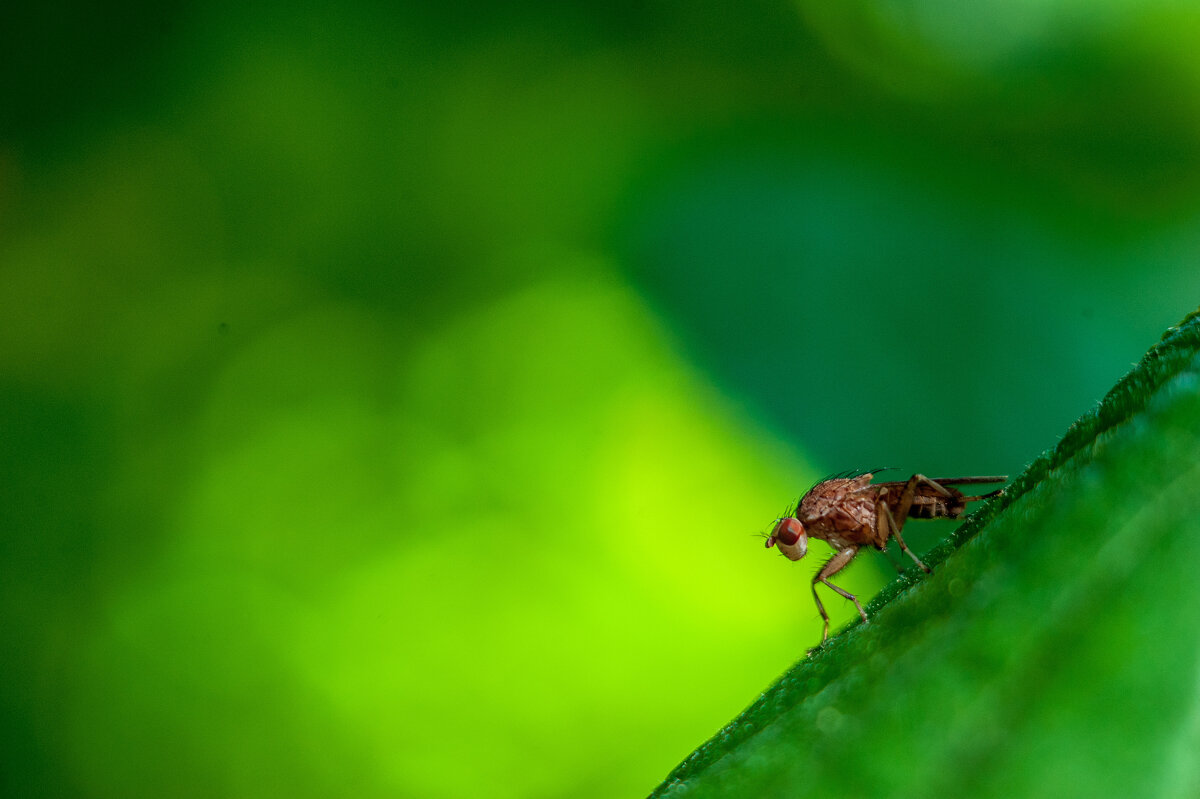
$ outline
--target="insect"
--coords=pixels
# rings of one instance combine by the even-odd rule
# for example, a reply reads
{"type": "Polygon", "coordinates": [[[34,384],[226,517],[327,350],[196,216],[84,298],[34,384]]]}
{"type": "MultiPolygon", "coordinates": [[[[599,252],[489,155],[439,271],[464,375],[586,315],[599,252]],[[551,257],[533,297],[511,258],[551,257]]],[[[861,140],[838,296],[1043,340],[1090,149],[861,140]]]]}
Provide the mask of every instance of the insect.
{"type": "Polygon", "coordinates": [[[960,519],[968,503],[1000,495],[1004,489],[969,497],[953,486],[1004,483],[1007,476],[981,476],[932,479],[917,473],[906,481],[871,483],[873,471],[837,474],[816,484],[798,502],[794,515],[777,519],[765,547],[777,546],[785,556],[794,561],[805,557],[808,537],[826,541],[836,552],[812,578],[813,598],[824,621],[823,644],[829,637],[830,619],[817,592],[817,583],[822,583],[852,602],[865,623],[868,618],[856,596],[830,582],[830,578],[850,564],[863,545],[885,550],[889,539],[894,537],[902,550],[925,572],[931,571],[906,545],[901,533],[906,519],[960,519]]]}

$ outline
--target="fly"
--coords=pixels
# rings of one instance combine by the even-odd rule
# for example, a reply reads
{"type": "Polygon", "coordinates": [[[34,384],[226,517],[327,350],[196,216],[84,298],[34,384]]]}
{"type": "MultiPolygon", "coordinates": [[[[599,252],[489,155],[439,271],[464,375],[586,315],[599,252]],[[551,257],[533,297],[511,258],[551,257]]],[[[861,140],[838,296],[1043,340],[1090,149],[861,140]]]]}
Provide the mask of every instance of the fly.
{"type": "Polygon", "coordinates": [[[829,578],[848,566],[863,545],[884,551],[890,538],[894,537],[903,551],[925,572],[932,571],[906,545],[901,533],[906,519],[959,519],[965,512],[966,504],[1003,494],[1003,488],[976,496],[968,496],[953,486],[1004,483],[1007,476],[981,476],[932,479],[917,473],[906,481],[871,483],[873,472],[851,472],[825,479],[808,491],[798,503],[794,515],[777,520],[765,547],[775,546],[792,561],[806,556],[808,537],[826,541],[836,553],[823,564],[811,581],[814,600],[824,621],[822,644],[829,638],[830,619],[817,593],[817,584],[822,583],[853,603],[865,623],[869,620],[856,596],[830,582],[829,578]]]}

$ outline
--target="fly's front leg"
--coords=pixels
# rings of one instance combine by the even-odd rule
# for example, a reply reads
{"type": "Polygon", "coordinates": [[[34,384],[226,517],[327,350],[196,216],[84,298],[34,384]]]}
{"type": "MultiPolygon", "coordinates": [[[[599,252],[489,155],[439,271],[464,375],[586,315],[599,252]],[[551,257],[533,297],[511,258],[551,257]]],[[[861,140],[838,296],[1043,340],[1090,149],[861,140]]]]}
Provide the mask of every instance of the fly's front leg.
{"type": "Polygon", "coordinates": [[[844,597],[853,602],[865,623],[868,619],[860,603],[854,595],[829,582],[828,578],[832,576],[847,566],[853,559],[858,552],[858,547],[848,547],[838,552],[825,563],[813,578],[812,583],[812,592],[816,604],[824,622],[822,644],[828,639],[830,619],[817,593],[817,583],[823,583],[844,597]]]}
{"type": "Polygon", "coordinates": [[[900,526],[892,514],[891,509],[885,501],[881,500],[877,507],[879,524],[886,526],[882,538],[885,542],[889,535],[893,535],[898,542],[903,552],[907,554],[921,569],[927,573],[931,572],[930,568],[923,563],[907,546],[900,533],[900,526]]]}

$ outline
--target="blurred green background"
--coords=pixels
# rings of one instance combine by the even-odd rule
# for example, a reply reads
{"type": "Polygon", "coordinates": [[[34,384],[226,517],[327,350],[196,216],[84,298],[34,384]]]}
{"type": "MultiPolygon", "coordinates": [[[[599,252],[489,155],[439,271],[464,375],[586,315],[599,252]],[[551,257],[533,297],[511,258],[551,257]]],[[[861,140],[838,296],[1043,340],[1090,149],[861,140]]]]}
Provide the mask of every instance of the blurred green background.
{"type": "MultiPolygon", "coordinates": [[[[1016,473],[1097,399],[1160,334],[1200,300],[1200,10],[1168,3],[753,2],[673,2],[453,4],[54,4],[0,11],[0,409],[0,736],[0,789],[7,796],[154,797],[599,797],[643,795],[820,637],[806,582],[816,562],[792,566],[751,538],[824,472],[883,465],[935,474],[1016,473]]],[[[843,584],[868,595],[888,578],[886,560],[863,558],[843,584]]],[[[921,552],[947,532],[929,524],[906,537],[921,552]]]]}

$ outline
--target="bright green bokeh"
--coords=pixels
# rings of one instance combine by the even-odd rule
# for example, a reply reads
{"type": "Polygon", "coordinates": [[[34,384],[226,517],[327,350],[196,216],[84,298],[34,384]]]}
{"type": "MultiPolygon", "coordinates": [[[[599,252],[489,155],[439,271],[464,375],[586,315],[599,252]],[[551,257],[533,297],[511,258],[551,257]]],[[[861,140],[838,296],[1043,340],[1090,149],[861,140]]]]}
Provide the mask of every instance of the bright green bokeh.
{"type": "MultiPolygon", "coordinates": [[[[16,796],[610,796],[643,794],[820,637],[807,583],[817,560],[791,565],[752,537],[824,472],[880,464],[932,472],[1016,471],[1102,393],[1161,329],[1198,300],[1200,137],[1190,11],[1114,3],[1084,22],[1075,3],[1039,6],[1018,20],[999,4],[963,28],[963,9],[858,3],[834,13],[812,4],[530,5],[118,8],[99,16],[63,7],[11,20],[0,154],[0,509],[5,527],[0,562],[0,788],[16,796]]],[[[843,584],[868,597],[885,582],[886,562],[862,557],[843,584]]],[[[908,539],[924,551],[948,531],[926,525],[908,539]]]]}

